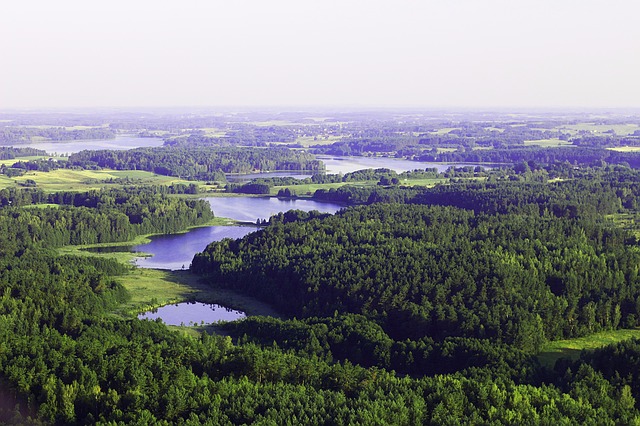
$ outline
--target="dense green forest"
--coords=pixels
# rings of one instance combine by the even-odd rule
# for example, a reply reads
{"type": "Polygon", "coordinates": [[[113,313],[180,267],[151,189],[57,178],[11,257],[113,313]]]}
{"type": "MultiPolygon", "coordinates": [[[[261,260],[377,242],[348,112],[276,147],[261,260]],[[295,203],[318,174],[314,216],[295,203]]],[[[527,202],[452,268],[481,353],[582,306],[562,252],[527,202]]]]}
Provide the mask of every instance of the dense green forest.
{"type": "Polygon", "coordinates": [[[286,148],[276,149],[249,149],[206,147],[165,147],[156,149],[142,148],[125,151],[85,151],[69,156],[68,166],[88,168],[95,167],[104,167],[119,170],[143,170],[160,174],[198,180],[218,180],[225,181],[224,173],[248,173],[256,171],[298,170],[321,171],[324,165],[313,156],[304,152],[291,150],[286,148]]]}
{"type": "MultiPolygon", "coordinates": [[[[323,170],[312,154],[287,149],[239,148],[235,145],[267,146],[274,143],[324,142],[327,138],[343,138],[338,144],[328,141],[317,151],[346,150],[356,154],[431,155],[463,161],[503,161],[511,164],[490,171],[479,166],[453,167],[443,174],[431,169],[400,173],[383,168],[336,175],[315,174],[309,179],[272,178],[227,187],[236,192],[267,192],[280,184],[286,197],[300,184],[347,184],[336,189],[318,189],[313,198],[349,205],[334,215],[297,211],[275,214],[260,230],[240,239],[213,243],[193,259],[191,271],[208,285],[250,295],[277,308],[281,317],[252,317],[236,322],[216,325],[199,334],[174,331],[158,321],[140,321],[119,309],[131,296],[120,282],[132,267],[104,257],[61,255],[55,249],[69,245],[122,242],[141,235],[175,232],[210,221],[214,217],[207,202],[181,195],[198,193],[198,183],[54,193],[24,187],[0,190],[0,424],[456,424],[640,424],[640,340],[629,340],[543,367],[537,358],[545,342],[640,326],[640,251],[636,234],[640,180],[635,153],[602,150],[602,146],[634,145],[633,125],[627,133],[582,131],[574,117],[513,120],[511,115],[492,120],[482,115],[434,120],[412,115],[337,113],[318,120],[303,113],[156,116],[115,113],[108,121],[96,116],[0,115],[18,128],[45,122],[58,126],[94,126],[113,131],[163,132],[167,146],[158,149],[82,152],[65,161],[43,160],[3,163],[2,170],[49,170],[60,167],[130,169],[206,181],[222,179],[221,174],[259,170],[323,170]],[[550,139],[576,145],[570,148],[528,148],[524,142],[550,139]],[[407,186],[414,179],[432,180],[433,187],[407,186]]],[[[0,149],[3,159],[45,154],[36,150],[0,149]]],[[[601,125],[625,125],[612,119],[601,125]]]]}
{"type": "Polygon", "coordinates": [[[116,135],[111,129],[99,127],[95,128],[69,129],[62,127],[6,127],[0,129],[0,145],[5,144],[23,144],[46,140],[47,141],[63,141],[76,140],[99,139],[114,139],[116,135]]]}

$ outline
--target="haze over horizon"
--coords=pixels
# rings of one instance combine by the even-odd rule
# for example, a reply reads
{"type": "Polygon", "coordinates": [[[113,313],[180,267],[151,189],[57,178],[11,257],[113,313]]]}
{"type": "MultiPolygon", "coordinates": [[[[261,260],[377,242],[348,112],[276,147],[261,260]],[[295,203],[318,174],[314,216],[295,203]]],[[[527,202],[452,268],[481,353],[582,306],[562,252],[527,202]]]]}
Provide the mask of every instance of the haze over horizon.
{"type": "Polygon", "coordinates": [[[632,0],[609,2],[586,0],[508,2],[504,0],[461,1],[349,1],[299,2],[288,0],[227,2],[122,0],[100,3],[65,0],[54,2],[27,0],[0,5],[0,47],[3,59],[0,69],[0,109],[102,107],[302,106],[444,108],[640,108],[640,56],[638,52],[640,28],[635,21],[640,4],[632,0]]]}

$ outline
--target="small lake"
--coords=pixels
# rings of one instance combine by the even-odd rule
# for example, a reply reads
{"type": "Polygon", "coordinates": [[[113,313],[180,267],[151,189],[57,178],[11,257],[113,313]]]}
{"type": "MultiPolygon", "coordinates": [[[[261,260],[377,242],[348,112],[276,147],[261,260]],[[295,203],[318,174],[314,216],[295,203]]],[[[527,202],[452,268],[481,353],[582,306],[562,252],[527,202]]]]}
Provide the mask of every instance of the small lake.
{"type": "MultiPolygon", "coordinates": [[[[404,159],[381,157],[364,157],[348,156],[344,157],[319,155],[315,157],[325,164],[327,174],[350,173],[358,170],[367,169],[387,168],[395,171],[398,173],[417,169],[436,168],[440,172],[446,172],[450,167],[477,166],[478,164],[444,163],[440,163],[413,161],[404,159]]],[[[489,166],[480,165],[484,167],[491,168],[489,166]]]]}
{"type": "Polygon", "coordinates": [[[154,320],[160,318],[165,324],[177,326],[183,325],[188,326],[200,325],[201,323],[208,324],[220,321],[233,321],[247,317],[244,312],[235,310],[216,304],[209,304],[198,302],[185,302],[172,305],[167,305],[146,313],[138,315],[138,319],[145,319],[154,320]]]}
{"type": "Polygon", "coordinates": [[[267,197],[208,197],[203,199],[209,202],[216,217],[221,217],[230,218],[239,221],[255,223],[257,219],[267,219],[271,216],[280,212],[284,212],[295,209],[305,211],[317,210],[323,213],[334,213],[345,206],[337,205],[339,204],[320,202],[307,199],[283,199],[267,197]]]}
{"type": "Polygon", "coordinates": [[[57,154],[71,154],[79,152],[83,150],[125,150],[142,147],[158,147],[163,145],[163,140],[159,138],[143,138],[131,135],[118,135],[115,139],[99,140],[82,140],[51,142],[39,142],[27,144],[16,144],[7,146],[20,147],[26,147],[44,150],[50,155],[57,154]]]}

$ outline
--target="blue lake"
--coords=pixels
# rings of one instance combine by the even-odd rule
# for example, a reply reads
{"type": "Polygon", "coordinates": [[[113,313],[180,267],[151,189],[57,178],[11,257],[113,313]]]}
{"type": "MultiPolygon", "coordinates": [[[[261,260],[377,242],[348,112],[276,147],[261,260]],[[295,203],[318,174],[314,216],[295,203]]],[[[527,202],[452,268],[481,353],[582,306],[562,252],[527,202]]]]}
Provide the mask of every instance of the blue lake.
{"type": "MultiPolygon", "coordinates": [[[[133,247],[132,250],[153,255],[149,257],[140,257],[135,260],[135,265],[146,268],[175,270],[188,269],[195,254],[204,250],[209,243],[227,238],[239,239],[247,234],[260,228],[248,226],[213,226],[190,229],[187,233],[159,235],[153,237],[150,243],[133,247]]],[[[317,210],[324,213],[334,213],[342,207],[338,204],[318,202],[310,200],[283,200],[275,198],[251,197],[210,197],[205,199],[211,204],[215,216],[230,218],[235,220],[254,223],[258,219],[266,219],[275,214],[293,209],[306,211],[317,210]]]]}

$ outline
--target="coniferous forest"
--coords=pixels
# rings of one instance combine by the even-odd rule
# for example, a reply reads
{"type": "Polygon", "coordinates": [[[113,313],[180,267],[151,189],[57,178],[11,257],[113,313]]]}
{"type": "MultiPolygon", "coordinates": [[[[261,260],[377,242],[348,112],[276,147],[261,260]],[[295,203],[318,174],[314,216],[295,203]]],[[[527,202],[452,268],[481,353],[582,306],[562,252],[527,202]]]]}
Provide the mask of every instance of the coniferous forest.
{"type": "MultiPolygon", "coordinates": [[[[16,184],[25,180],[3,174],[0,192],[0,424],[307,424],[311,425],[392,424],[636,424],[640,422],[640,340],[628,339],[549,364],[539,357],[549,343],[640,327],[640,249],[637,235],[640,203],[640,171],[632,167],[634,153],[587,156],[567,154],[572,148],[531,148],[480,154],[503,164],[451,167],[445,173],[431,168],[402,173],[380,168],[344,174],[321,174],[325,166],[300,141],[341,135],[341,141],[317,146],[318,153],[341,149],[369,153],[382,144],[395,151],[424,148],[423,155],[431,155],[432,144],[489,144],[490,134],[472,120],[439,126],[459,129],[444,141],[416,123],[390,125],[387,117],[376,124],[343,118],[343,128],[301,122],[282,129],[225,121],[226,137],[176,132],[186,123],[151,121],[136,124],[111,116],[112,130],[168,131],[164,147],[119,151],[84,151],[54,162],[33,148],[2,149],[4,170],[19,162],[33,187],[16,184]],[[270,305],[280,316],[251,316],[194,333],[122,313],[117,308],[133,297],[121,282],[134,266],[106,256],[60,254],[61,247],[126,242],[143,235],[174,233],[210,223],[214,216],[208,202],[197,197],[206,180],[224,179],[225,174],[257,171],[311,170],[312,178],[274,177],[253,180],[243,186],[293,199],[297,187],[313,188],[307,198],[344,203],[336,214],[293,210],[275,215],[246,237],[213,242],[193,258],[189,273],[205,285],[251,297],[270,305]],[[161,184],[112,183],[91,189],[49,190],[46,180],[61,169],[71,173],[132,170],[148,172],[148,177],[186,177],[189,185],[168,181],[161,184]],[[40,160],[57,166],[46,170],[25,167],[40,160]],[[267,146],[273,140],[297,145],[289,148],[267,146]],[[245,134],[251,147],[237,146],[245,134]]],[[[562,130],[535,131],[539,123],[527,130],[517,126],[497,136],[496,145],[520,144],[523,138],[563,136],[562,130]]],[[[608,134],[594,150],[620,146],[624,138],[608,134]]],[[[585,145],[589,135],[567,132],[564,138],[585,145]]],[[[464,150],[457,151],[462,161],[471,161],[464,150]]]]}

